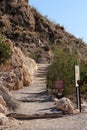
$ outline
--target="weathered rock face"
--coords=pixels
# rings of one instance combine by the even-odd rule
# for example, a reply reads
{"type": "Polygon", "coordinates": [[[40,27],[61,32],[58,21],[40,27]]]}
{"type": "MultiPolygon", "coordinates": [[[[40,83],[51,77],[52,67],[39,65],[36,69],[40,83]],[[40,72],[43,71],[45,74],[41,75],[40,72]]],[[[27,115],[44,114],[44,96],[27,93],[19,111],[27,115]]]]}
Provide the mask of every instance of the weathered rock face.
{"type": "Polygon", "coordinates": [[[32,83],[33,77],[33,75],[37,68],[37,66],[34,60],[25,56],[20,49],[21,48],[13,47],[12,46],[12,50],[13,52],[12,57],[10,61],[4,65],[1,65],[0,70],[1,71],[0,82],[4,83],[5,86],[10,90],[14,90],[19,89],[24,87],[22,86],[28,86],[32,83]]]}
{"type": "Polygon", "coordinates": [[[12,97],[11,93],[9,91],[5,86],[6,85],[0,84],[0,94],[3,98],[4,99],[3,104],[0,104],[4,106],[15,110],[16,109],[18,104],[17,103],[12,97]],[[5,100],[6,104],[5,102],[6,105],[3,105],[5,100]]]}
{"type": "Polygon", "coordinates": [[[8,120],[8,119],[5,114],[6,114],[6,109],[7,111],[6,107],[6,103],[1,95],[0,96],[0,125],[1,125],[5,124],[8,120]]]}
{"type": "MultiPolygon", "coordinates": [[[[5,0],[7,1],[2,0],[1,2],[0,0],[0,17],[1,15],[0,24],[1,22],[0,26],[1,24],[3,29],[4,27],[4,31],[6,31],[7,35],[11,38],[13,39],[14,36],[14,40],[17,40],[21,38],[21,40],[24,40],[20,37],[22,36],[17,36],[17,31],[15,32],[14,31],[15,27],[18,28],[18,27],[21,29],[18,29],[18,32],[21,31],[23,31],[23,29],[27,30],[30,29],[30,30],[34,29],[34,27],[35,23],[34,18],[31,12],[30,7],[29,7],[27,2],[24,0],[5,0]],[[14,33],[10,32],[13,31],[14,33]],[[11,24],[12,22],[12,26],[11,24]],[[20,28],[19,26],[20,24],[20,28]],[[8,27],[8,31],[7,29],[8,27]]],[[[24,36],[23,37],[24,39],[24,36]]]]}
{"type": "Polygon", "coordinates": [[[19,80],[22,81],[23,81],[23,85],[26,86],[28,86],[32,83],[33,77],[34,72],[37,70],[37,66],[34,60],[25,56],[21,51],[20,48],[16,48],[15,46],[15,50],[14,48],[15,52],[12,60],[13,62],[12,61],[13,64],[12,65],[14,69],[14,71],[17,76],[18,78],[19,76],[19,80]]]}
{"type": "Polygon", "coordinates": [[[6,103],[1,95],[0,96],[0,104],[4,106],[6,106],[6,103]]]}
{"type": "Polygon", "coordinates": [[[7,111],[6,107],[6,103],[1,95],[0,96],[0,113],[2,113],[6,114],[6,109],[7,111]]]}
{"type": "Polygon", "coordinates": [[[60,99],[54,99],[55,105],[56,103],[56,108],[59,110],[61,110],[65,113],[72,114],[76,114],[74,113],[78,112],[75,108],[72,102],[67,98],[64,97],[60,99]]]}
{"type": "Polygon", "coordinates": [[[8,122],[8,118],[4,115],[6,114],[0,113],[0,125],[4,125],[8,122]]]}
{"type": "Polygon", "coordinates": [[[31,75],[30,75],[28,67],[24,64],[23,67],[23,85],[25,86],[29,86],[31,83],[32,82],[31,75]]]}

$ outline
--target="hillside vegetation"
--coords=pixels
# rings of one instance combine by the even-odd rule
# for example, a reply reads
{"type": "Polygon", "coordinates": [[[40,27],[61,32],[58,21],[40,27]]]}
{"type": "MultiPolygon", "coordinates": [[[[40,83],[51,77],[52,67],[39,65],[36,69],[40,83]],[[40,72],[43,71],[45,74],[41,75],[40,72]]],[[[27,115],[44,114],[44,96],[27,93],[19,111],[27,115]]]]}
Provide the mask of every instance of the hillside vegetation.
{"type": "Polygon", "coordinates": [[[26,56],[30,56],[31,57],[37,62],[41,62],[45,63],[46,62],[50,62],[52,63],[52,67],[50,67],[50,71],[48,73],[48,86],[52,88],[53,88],[53,83],[51,82],[57,78],[63,78],[65,81],[65,86],[71,90],[71,87],[74,86],[74,67],[75,63],[78,63],[81,67],[81,77],[84,83],[84,86],[86,86],[87,80],[86,82],[87,76],[87,50],[87,46],[82,39],[78,38],[77,38],[73,35],[67,32],[66,31],[64,27],[50,20],[45,16],[43,16],[34,8],[29,5],[28,6],[28,1],[24,0],[1,0],[0,3],[0,33],[9,39],[13,42],[15,46],[20,47],[26,56]]]}
{"type": "Polygon", "coordinates": [[[57,95],[58,91],[55,90],[57,90],[55,85],[55,81],[58,80],[63,80],[64,82],[64,90],[60,92],[64,93],[63,94],[63,96],[68,96],[73,95],[75,97],[76,90],[75,81],[75,65],[79,65],[80,67],[80,71],[81,79],[83,83],[82,88],[81,86],[81,90],[82,96],[86,98],[87,92],[87,63],[83,60],[79,59],[79,57],[76,50],[73,50],[70,52],[65,53],[65,49],[57,47],[55,49],[55,46],[53,50],[54,54],[54,58],[51,65],[50,66],[47,76],[47,87],[48,89],[52,89],[53,93],[57,95]]]}

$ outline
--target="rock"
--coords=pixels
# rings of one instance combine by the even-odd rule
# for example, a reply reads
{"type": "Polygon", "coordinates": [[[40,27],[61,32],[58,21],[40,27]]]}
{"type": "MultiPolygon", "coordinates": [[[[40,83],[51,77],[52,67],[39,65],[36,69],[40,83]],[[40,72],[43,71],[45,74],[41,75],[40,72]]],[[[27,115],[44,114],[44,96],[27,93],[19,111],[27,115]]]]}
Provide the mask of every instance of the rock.
{"type": "Polygon", "coordinates": [[[12,63],[8,62],[4,63],[6,64],[1,64],[0,67],[0,71],[4,71],[2,72],[6,71],[9,71],[11,69],[11,65],[10,64],[12,63]]]}
{"type": "Polygon", "coordinates": [[[24,64],[23,67],[23,85],[25,86],[29,86],[31,84],[32,80],[31,79],[31,75],[30,75],[28,67],[24,64]]]}
{"type": "MultiPolygon", "coordinates": [[[[33,75],[36,70],[37,70],[37,66],[36,62],[32,59],[28,57],[25,56],[22,52],[20,48],[14,47],[13,46],[13,51],[12,60],[11,58],[9,65],[10,63],[10,67],[9,70],[5,71],[0,73],[0,80],[1,84],[5,85],[9,90],[15,90],[23,88],[23,84],[25,86],[28,86],[32,83],[33,79],[33,75]]],[[[3,66],[4,68],[4,65],[3,66]]],[[[5,66],[6,68],[6,65],[5,66]]]]}
{"type": "Polygon", "coordinates": [[[87,102],[84,100],[83,99],[81,103],[82,111],[87,112],[87,102]]]}
{"type": "Polygon", "coordinates": [[[0,104],[4,106],[6,106],[6,103],[1,95],[0,96],[0,104]]]}
{"type": "Polygon", "coordinates": [[[8,119],[5,115],[7,110],[6,107],[6,103],[1,95],[0,96],[0,125],[1,125],[5,124],[8,120],[8,119]]]}
{"type": "Polygon", "coordinates": [[[11,62],[13,67],[15,68],[18,67],[22,67],[23,63],[24,56],[21,50],[19,49],[21,48],[14,47],[12,58],[11,62]]]}
{"type": "Polygon", "coordinates": [[[14,71],[15,75],[16,74],[15,87],[14,89],[19,89],[23,88],[23,67],[21,68],[22,67],[17,67],[14,71]]]}
{"type": "Polygon", "coordinates": [[[35,61],[32,59],[28,57],[25,57],[24,59],[24,63],[28,68],[28,70],[31,75],[32,77],[33,75],[37,69],[37,65],[35,61]]]}
{"type": "Polygon", "coordinates": [[[5,114],[7,110],[6,107],[6,103],[2,96],[0,94],[0,113],[4,113],[5,114]]]}
{"type": "Polygon", "coordinates": [[[25,56],[20,49],[20,48],[15,47],[14,50],[14,54],[12,58],[12,65],[14,69],[15,67],[15,71],[14,72],[19,79],[20,80],[24,81],[23,82],[24,87],[25,86],[29,86],[33,78],[32,78],[34,73],[37,69],[37,65],[35,61],[34,60],[30,58],[25,56]]]}
{"type": "Polygon", "coordinates": [[[14,109],[15,110],[18,106],[17,102],[14,100],[11,94],[8,89],[1,84],[0,85],[0,95],[2,96],[6,103],[6,106],[11,109],[14,109]]]}
{"type": "Polygon", "coordinates": [[[7,121],[8,123],[8,118],[4,115],[6,114],[0,113],[0,125],[5,125],[6,123],[7,121]]]}
{"type": "Polygon", "coordinates": [[[6,87],[10,90],[16,90],[22,88],[23,88],[23,72],[22,68],[18,68],[18,67],[13,70],[14,71],[9,72],[9,75],[7,75],[6,80],[7,84],[6,87]]]}
{"type": "Polygon", "coordinates": [[[1,104],[0,105],[0,113],[4,113],[5,115],[6,111],[6,107],[1,104]]]}
{"type": "Polygon", "coordinates": [[[7,86],[6,87],[10,90],[8,91],[14,90],[15,86],[14,88],[15,84],[16,83],[7,83],[7,86]]]}
{"type": "Polygon", "coordinates": [[[59,110],[61,110],[65,113],[71,114],[75,114],[77,111],[75,108],[73,104],[68,98],[64,97],[60,99],[55,98],[54,101],[56,105],[56,108],[59,110]]]}
{"type": "Polygon", "coordinates": [[[14,90],[17,90],[23,88],[23,81],[18,79],[18,77],[15,83],[15,87],[14,90]]]}

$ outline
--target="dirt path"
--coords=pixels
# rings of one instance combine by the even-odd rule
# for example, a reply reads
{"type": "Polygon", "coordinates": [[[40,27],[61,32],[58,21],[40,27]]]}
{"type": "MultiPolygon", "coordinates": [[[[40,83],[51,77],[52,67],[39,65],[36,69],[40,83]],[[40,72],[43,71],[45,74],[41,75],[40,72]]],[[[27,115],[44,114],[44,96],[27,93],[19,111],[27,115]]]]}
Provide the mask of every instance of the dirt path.
{"type": "Polygon", "coordinates": [[[50,96],[48,96],[46,86],[46,75],[48,68],[49,64],[38,64],[38,69],[36,73],[35,72],[34,80],[33,84],[31,86],[23,88],[23,89],[15,91],[13,91],[13,95],[16,100],[18,100],[20,105],[18,111],[17,109],[16,113],[27,114],[33,114],[38,113],[36,114],[45,113],[53,113],[55,109],[53,108],[55,107],[53,102],[51,100],[50,96]]]}
{"type": "MultiPolygon", "coordinates": [[[[54,107],[55,107],[53,102],[51,102],[50,98],[47,94],[46,89],[46,75],[47,69],[49,65],[47,64],[39,64],[38,66],[38,70],[36,74],[35,73],[34,83],[29,87],[24,88],[20,90],[16,91],[13,92],[14,98],[19,101],[20,105],[19,109],[15,112],[24,114],[45,113],[55,113],[55,111],[54,107]]],[[[0,130],[87,130],[87,113],[85,112],[86,113],[81,113],[71,116],[64,116],[60,118],[51,119],[53,118],[47,119],[41,119],[29,120],[25,120],[19,121],[19,120],[11,122],[5,126],[1,126],[1,128],[0,130]]]]}

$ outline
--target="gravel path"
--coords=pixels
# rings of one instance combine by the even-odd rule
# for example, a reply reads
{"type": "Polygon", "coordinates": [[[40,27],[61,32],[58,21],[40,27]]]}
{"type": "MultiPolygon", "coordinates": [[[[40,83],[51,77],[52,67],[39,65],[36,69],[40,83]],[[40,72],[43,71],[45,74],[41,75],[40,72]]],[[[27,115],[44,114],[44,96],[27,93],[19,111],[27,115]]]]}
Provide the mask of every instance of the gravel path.
{"type": "MultiPolygon", "coordinates": [[[[47,95],[46,90],[46,75],[47,69],[49,65],[47,64],[39,64],[38,66],[38,70],[36,74],[35,75],[34,83],[29,87],[24,88],[20,90],[16,91],[13,92],[14,98],[19,101],[20,105],[19,109],[15,112],[20,113],[27,114],[42,113],[46,113],[54,112],[54,107],[55,107],[53,102],[51,102],[50,97],[47,95]]],[[[63,116],[62,118],[48,119],[43,119],[27,120],[18,121],[20,120],[14,120],[9,123],[5,126],[1,126],[1,128],[0,130],[87,130],[87,111],[71,116],[67,115],[68,116],[63,116]]]]}

